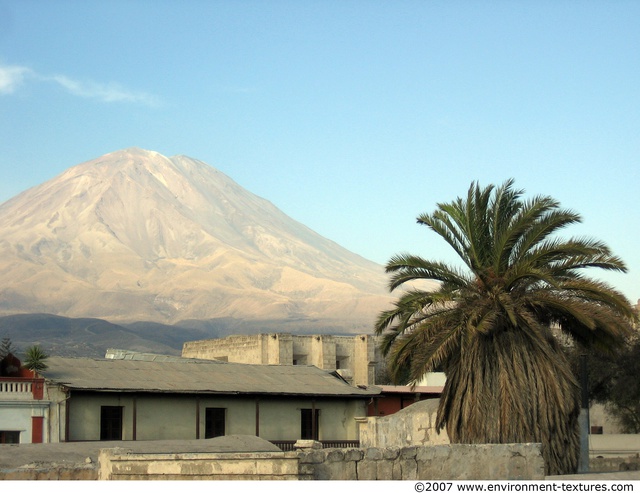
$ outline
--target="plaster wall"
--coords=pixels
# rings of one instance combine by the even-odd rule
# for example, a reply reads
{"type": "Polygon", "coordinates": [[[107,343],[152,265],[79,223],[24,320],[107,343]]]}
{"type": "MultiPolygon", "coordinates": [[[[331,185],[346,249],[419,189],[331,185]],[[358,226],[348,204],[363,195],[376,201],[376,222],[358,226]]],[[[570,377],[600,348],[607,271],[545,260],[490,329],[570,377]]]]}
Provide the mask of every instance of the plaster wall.
{"type": "Polygon", "coordinates": [[[44,385],[44,398],[49,401],[49,406],[47,412],[49,418],[45,417],[45,433],[47,442],[54,443],[63,442],[65,438],[66,403],[67,395],[62,389],[55,385],[44,385]]]}
{"type": "Polygon", "coordinates": [[[269,440],[297,440],[301,438],[301,409],[314,409],[319,410],[319,422],[318,431],[320,440],[357,440],[357,428],[356,417],[366,416],[366,403],[360,400],[347,402],[328,400],[318,400],[314,403],[310,400],[301,400],[280,401],[260,402],[260,437],[269,440]]]}
{"type": "Polygon", "coordinates": [[[0,403],[0,431],[16,431],[20,432],[19,439],[21,443],[32,443],[32,437],[32,407],[29,402],[13,402],[11,403],[0,403]]]}
{"type": "Polygon", "coordinates": [[[602,427],[603,434],[621,434],[623,431],[614,417],[609,413],[607,411],[604,405],[595,403],[597,404],[592,404],[589,410],[589,423],[591,427],[602,427]]]}
{"type": "Polygon", "coordinates": [[[69,414],[69,422],[68,437],[70,441],[91,440],[100,440],[100,426],[101,406],[123,406],[123,440],[133,440],[133,397],[125,394],[115,394],[104,394],[74,395],[71,400],[66,402],[66,409],[69,414]]]}
{"type": "Polygon", "coordinates": [[[73,441],[100,440],[100,420],[101,406],[123,406],[123,440],[163,440],[204,438],[206,408],[225,408],[225,435],[257,435],[268,440],[296,440],[301,438],[301,409],[319,409],[319,439],[324,440],[358,440],[358,432],[356,419],[366,415],[366,401],[360,399],[348,400],[324,399],[276,398],[268,398],[216,396],[137,395],[121,394],[87,393],[72,396],[69,406],[69,439],[73,441]]]}
{"type": "Polygon", "coordinates": [[[635,456],[638,457],[640,453],[640,435],[636,434],[603,434],[595,435],[589,435],[589,451],[590,457],[595,458],[599,457],[602,458],[623,458],[635,456]]]}

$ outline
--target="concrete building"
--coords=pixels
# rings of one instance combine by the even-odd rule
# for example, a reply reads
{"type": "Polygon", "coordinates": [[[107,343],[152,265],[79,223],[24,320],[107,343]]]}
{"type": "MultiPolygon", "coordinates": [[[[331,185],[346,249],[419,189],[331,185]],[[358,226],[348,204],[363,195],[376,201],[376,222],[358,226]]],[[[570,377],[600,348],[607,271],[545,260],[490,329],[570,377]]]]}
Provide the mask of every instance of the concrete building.
{"type": "Polygon", "coordinates": [[[60,358],[52,357],[47,360],[45,398],[50,403],[48,425],[51,441],[138,440],[183,440],[209,438],[226,435],[254,435],[279,444],[292,443],[299,439],[313,439],[333,443],[357,442],[358,438],[357,418],[366,416],[368,402],[381,391],[375,387],[361,388],[350,386],[338,376],[312,366],[272,366],[228,363],[160,356],[156,359],[120,355],[120,359],[60,358]]]}
{"type": "Polygon", "coordinates": [[[0,444],[11,443],[41,443],[50,441],[46,430],[45,423],[48,417],[50,403],[43,398],[44,379],[39,377],[32,371],[22,368],[19,360],[10,353],[0,363],[0,444]]]}
{"type": "Polygon", "coordinates": [[[271,333],[273,334],[235,335],[217,339],[210,339],[186,342],[183,346],[182,356],[186,358],[196,358],[241,363],[268,365],[312,365],[325,370],[337,371],[346,381],[353,385],[375,385],[378,376],[384,372],[384,359],[379,351],[376,337],[369,335],[346,336],[326,335],[295,335],[284,333],[271,333]]]}

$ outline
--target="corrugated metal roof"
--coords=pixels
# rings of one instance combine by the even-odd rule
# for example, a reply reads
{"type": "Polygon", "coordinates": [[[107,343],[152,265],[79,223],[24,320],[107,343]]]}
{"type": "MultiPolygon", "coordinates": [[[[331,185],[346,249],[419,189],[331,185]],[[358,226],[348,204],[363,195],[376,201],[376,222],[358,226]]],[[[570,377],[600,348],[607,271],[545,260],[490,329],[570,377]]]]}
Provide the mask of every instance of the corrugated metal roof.
{"type": "Polygon", "coordinates": [[[134,391],[151,392],[296,395],[354,397],[364,397],[378,395],[381,390],[377,387],[371,386],[365,389],[349,385],[329,373],[314,366],[257,365],[217,362],[203,360],[185,359],[181,361],[151,361],[50,357],[46,362],[48,369],[43,373],[46,379],[73,389],[134,392],[134,391]]]}

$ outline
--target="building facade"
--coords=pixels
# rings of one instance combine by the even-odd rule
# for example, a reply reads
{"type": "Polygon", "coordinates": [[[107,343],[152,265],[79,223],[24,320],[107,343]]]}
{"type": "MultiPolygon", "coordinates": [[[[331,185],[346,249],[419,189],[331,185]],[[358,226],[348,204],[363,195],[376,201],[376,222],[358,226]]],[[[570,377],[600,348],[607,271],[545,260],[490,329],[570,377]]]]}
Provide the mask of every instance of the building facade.
{"type": "Polygon", "coordinates": [[[221,338],[186,342],[183,346],[182,356],[186,358],[196,358],[249,364],[272,365],[313,365],[320,369],[336,371],[351,385],[375,385],[379,375],[384,371],[384,360],[379,351],[376,337],[369,335],[346,336],[326,335],[296,335],[285,333],[237,335],[221,338]]]}
{"type": "Polygon", "coordinates": [[[11,443],[41,443],[50,441],[45,424],[49,416],[50,403],[44,399],[44,379],[37,376],[34,372],[22,368],[19,360],[9,353],[0,363],[0,444],[11,443]]]}
{"type": "Polygon", "coordinates": [[[381,391],[377,388],[354,388],[337,376],[312,366],[263,366],[170,358],[154,361],[115,359],[65,358],[49,358],[45,394],[50,405],[49,433],[53,441],[202,439],[225,435],[254,435],[276,443],[312,439],[328,442],[358,441],[358,420],[367,415],[367,403],[381,391]]]}

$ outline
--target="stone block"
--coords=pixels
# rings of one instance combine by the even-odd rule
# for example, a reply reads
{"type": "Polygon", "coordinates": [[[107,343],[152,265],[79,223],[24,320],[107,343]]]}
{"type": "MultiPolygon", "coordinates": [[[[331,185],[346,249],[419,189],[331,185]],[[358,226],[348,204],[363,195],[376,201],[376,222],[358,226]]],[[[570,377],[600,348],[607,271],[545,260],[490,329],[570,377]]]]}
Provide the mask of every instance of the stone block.
{"type": "Polygon", "coordinates": [[[378,480],[392,480],[393,472],[393,461],[389,460],[380,460],[375,462],[377,466],[376,479],[378,480]]]}
{"type": "Polygon", "coordinates": [[[347,461],[359,461],[363,459],[364,455],[364,454],[363,450],[359,449],[346,449],[344,452],[344,460],[347,461]]]}
{"type": "Polygon", "coordinates": [[[345,455],[343,451],[339,449],[334,449],[327,451],[326,459],[324,459],[328,462],[339,462],[337,461],[343,462],[345,458],[345,455]]]}
{"type": "Polygon", "coordinates": [[[396,459],[399,455],[400,449],[395,447],[390,447],[392,448],[387,448],[383,449],[383,458],[386,460],[392,460],[396,459]]]}
{"type": "Polygon", "coordinates": [[[357,480],[377,480],[377,461],[366,458],[356,463],[356,468],[357,476],[357,480]]]}
{"type": "Polygon", "coordinates": [[[399,461],[395,460],[393,463],[392,476],[392,480],[402,480],[404,479],[402,475],[402,469],[399,461]]]}
{"type": "Polygon", "coordinates": [[[313,464],[299,464],[298,469],[298,473],[301,475],[309,475],[313,476],[313,475],[315,471],[315,465],[313,464]]]}
{"type": "Polygon", "coordinates": [[[320,463],[324,462],[325,458],[325,453],[321,450],[310,450],[300,454],[300,463],[320,463]]]}
{"type": "Polygon", "coordinates": [[[404,459],[399,459],[394,461],[394,465],[400,469],[400,479],[407,480],[417,480],[418,476],[417,471],[417,463],[415,458],[408,458],[404,459]]]}
{"type": "Polygon", "coordinates": [[[366,459],[373,460],[379,460],[383,459],[383,449],[377,448],[368,448],[365,452],[364,458],[366,459]]]}
{"type": "MultiPolygon", "coordinates": [[[[411,446],[409,447],[405,447],[400,449],[399,454],[399,458],[404,459],[415,459],[419,447],[415,446],[411,446]]],[[[425,447],[421,447],[419,448],[423,448],[425,447]]]]}
{"type": "Polygon", "coordinates": [[[297,440],[294,445],[294,449],[322,449],[323,447],[321,442],[313,440],[297,440]]]}
{"type": "Polygon", "coordinates": [[[319,480],[358,480],[356,472],[356,462],[352,461],[348,462],[340,461],[338,462],[326,462],[314,465],[315,470],[314,475],[314,479],[319,480]]]}

